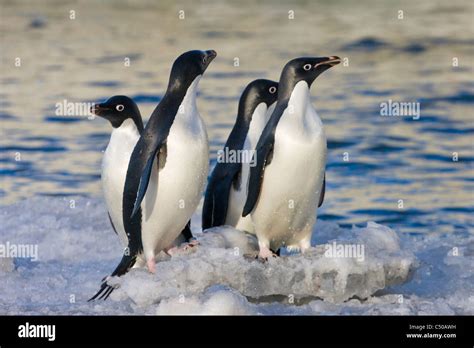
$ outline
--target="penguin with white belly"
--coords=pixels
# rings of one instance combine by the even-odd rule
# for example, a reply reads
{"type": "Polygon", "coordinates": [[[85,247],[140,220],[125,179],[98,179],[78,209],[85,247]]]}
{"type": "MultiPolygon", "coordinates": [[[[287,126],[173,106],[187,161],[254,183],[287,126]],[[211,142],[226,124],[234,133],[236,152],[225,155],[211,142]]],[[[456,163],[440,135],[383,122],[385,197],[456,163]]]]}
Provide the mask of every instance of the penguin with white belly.
{"type": "Polygon", "coordinates": [[[310,247],[311,235],[317,216],[317,208],[323,204],[325,189],[325,169],[327,150],[326,138],[322,122],[311,103],[310,96],[310,87],[314,80],[322,73],[333,66],[340,63],[340,58],[333,56],[331,57],[304,57],[291,60],[285,66],[281,74],[278,89],[278,99],[277,104],[256,146],[256,166],[251,167],[247,199],[242,213],[244,217],[250,214],[258,240],[259,248],[259,258],[265,260],[275,255],[272,251],[285,247],[289,250],[299,250],[303,252],[310,247]]]}
{"type": "MultiPolygon", "coordinates": [[[[122,216],[123,212],[122,207],[122,201],[126,175],[131,155],[136,144],[144,128],[141,115],[138,107],[132,99],[126,96],[113,96],[103,103],[95,104],[91,109],[91,113],[103,118],[109,121],[113,128],[109,141],[102,160],[102,168],[101,179],[104,198],[107,206],[109,219],[113,229],[118,236],[122,245],[125,247],[128,245],[128,239],[124,228],[122,216]]],[[[189,223],[182,232],[182,237],[186,242],[193,238],[189,223]]]]}
{"type": "Polygon", "coordinates": [[[217,226],[226,225],[232,226],[240,230],[253,233],[253,226],[249,216],[242,218],[242,212],[247,196],[247,188],[252,156],[258,140],[273,109],[277,98],[278,82],[263,79],[257,79],[248,84],[240,97],[236,121],[223,149],[218,155],[218,159],[208,183],[203,207],[202,220],[202,230],[217,226]]]}
{"type": "MultiPolygon", "coordinates": [[[[171,70],[167,91],[151,116],[131,155],[126,177],[122,199],[123,209],[123,224],[128,240],[128,245],[119,264],[110,276],[121,276],[138,262],[144,262],[151,273],[155,272],[155,258],[157,254],[168,249],[186,226],[201,199],[208,171],[208,140],[205,126],[197,110],[196,97],[199,80],[216,55],[214,50],[202,51],[195,50],[184,53],[176,59],[171,70]]],[[[107,277],[98,292],[91,299],[108,297],[114,288],[107,284],[107,277]]]]}
{"type": "Polygon", "coordinates": [[[113,128],[109,141],[102,160],[102,167],[101,180],[104,197],[108,210],[109,219],[115,232],[118,236],[123,246],[128,245],[128,240],[123,226],[122,213],[122,204],[123,190],[126,175],[131,154],[143,130],[143,124],[140,112],[135,102],[127,96],[115,96],[110,98],[106,102],[99,104],[95,104],[91,109],[91,113],[101,117],[109,121],[113,128]]]}

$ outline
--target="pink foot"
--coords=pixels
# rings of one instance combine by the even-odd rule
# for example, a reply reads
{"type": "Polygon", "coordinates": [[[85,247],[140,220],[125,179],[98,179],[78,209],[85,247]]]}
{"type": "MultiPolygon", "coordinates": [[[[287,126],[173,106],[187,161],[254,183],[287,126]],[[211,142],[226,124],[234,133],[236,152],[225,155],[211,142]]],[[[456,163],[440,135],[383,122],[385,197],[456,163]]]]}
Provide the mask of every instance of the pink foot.
{"type": "Polygon", "coordinates": [[[154,258],[152,258],[147,260],[147,267],[149,272],[153,274],[157,273],[156,272],[156,264],[154,258]]]}
{"type": "Polygon", "coordinates": [[[271,258],[276,257],[277,257],[277,255],[271,251],[268,247],[264,247],[260,246],[259,255],[258,253],[258,258],[263,261],[266,261],[271,258]]]}
{"type": "Polygon", "coordinates": [[[179,248],[175,246],[176,247],[173,247],[165,248],[164,251],[167,255],[172,256],[178,252],[179,250],[179,248]]]}
{"type": "Polygon", "coordinates": [[[194,239],[189,242],[179,247],[174,246],[176,247],[165,248],[164,251],[167,255],[171,256],[181,254],[193,248],[198,245],[199,245],[199,242],[195,239],[194,239]]]}
{"type": "Polygon", "coordinates": [[[199,245],[200,244],[198,240],[197,239],[193,239],[191,240],[182,247],[183,250],[188,250],[194,247],[199,245]]]}

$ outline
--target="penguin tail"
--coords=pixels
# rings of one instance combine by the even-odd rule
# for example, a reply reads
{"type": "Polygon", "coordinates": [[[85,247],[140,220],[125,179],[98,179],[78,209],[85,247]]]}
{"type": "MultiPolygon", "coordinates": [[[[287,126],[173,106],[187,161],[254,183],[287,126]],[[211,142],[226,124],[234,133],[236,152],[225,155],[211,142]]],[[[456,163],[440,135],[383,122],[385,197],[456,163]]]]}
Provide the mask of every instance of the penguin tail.
{"type": "MultiPolygon", "coordinates": [[[[128,272],[133,266],[135,264],[137,255],[123,255],[122,259],[119,264],[110,276],[111,277],[116,276],[120,276],[128,272]]],[[[103,299],[105,301],[116,288],[116,287],[109,285],[107,281],[109,277],[105,277],[102,281],[101,287],[95,295],[88,300],[88,302],[99,300],[103,299]]]]}
{"type": "Polygon", "coordinates": [[[113,286],[108,285],[106,281],[104,281],[101,285],[101,287],[97,293],[87,301],[90,302],[97,300],[95,299],[99,300],[103,299],[105,301],[115,289],[113,286]]]}

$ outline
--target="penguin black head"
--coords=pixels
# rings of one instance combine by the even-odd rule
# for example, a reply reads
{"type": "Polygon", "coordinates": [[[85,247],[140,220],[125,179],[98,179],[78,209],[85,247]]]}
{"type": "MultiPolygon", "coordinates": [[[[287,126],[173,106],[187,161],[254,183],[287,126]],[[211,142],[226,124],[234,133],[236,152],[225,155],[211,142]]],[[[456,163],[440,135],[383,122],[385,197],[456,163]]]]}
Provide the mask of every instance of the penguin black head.
{"type": "Polygon", "coordinates": [[[131,118],[135,123],[139,131],[143,130],[143,125],[140,112],[135,102],[130,98],[126,96],[113,96],[103,103],[99,104],[95,104],[91,109],[91,113],[104,118],[110,122],[114,128],[120,127],[125,120],[131,118]]]}
{"type": "Polygon", "coordinates": [[[280,87],[284,86],[286,88],[280,88],[284,94],[290,88],[290,94],[294,86],[301,81],[306,81],[309,87],[319,75],[328,69],[340,63],[341,59],[336,56],[331,56],[329,57],[302,57],[291,60],[285,66],[282,72],[280,80],[280,87]]]}
{"type": "Polygon", "coordinates": [[[247,122],[251,122],[252,115],[257,106],[261,103],[265,103],[268,107],[277,101],[278,93],[278,83],[274,81],[263,79],[258,79],[249,83],[243,92],[240,99],[239,104],[239,108],[238,117],[243,117],[247,122]]]}
{"type": "Polygon", "coordinates": [[[217,55],[216,51],[212,50],[202,51],[198,50],[194,50],[183,53],[176,59],[172,67],[168,88],[168,91],[180,91],[185,93],[193,81],[199,76],[203,74],[212,61],[217,55]]]}

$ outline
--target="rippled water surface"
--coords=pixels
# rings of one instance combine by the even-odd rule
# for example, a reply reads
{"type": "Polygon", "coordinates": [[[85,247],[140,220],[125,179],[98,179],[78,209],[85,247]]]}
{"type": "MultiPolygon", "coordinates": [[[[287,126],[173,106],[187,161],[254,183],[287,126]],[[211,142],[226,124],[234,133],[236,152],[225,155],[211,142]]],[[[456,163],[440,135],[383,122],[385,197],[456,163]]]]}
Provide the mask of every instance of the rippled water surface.
{"type": "Polygon", "coordinates": [[[213,164],[218,149],[223,145],[235,119],[239,95],[248,82],[259,77],[278,79],[282,66],[291,58],[304,55],[337,55],[348,59],[348,64],[337,66],[318,78],[312,88],[313,102],[325,125],[329,149],[326,198],[320,217],[346,225],[373,220],[410,233],[428,233],[433,231],[466,233],[474,226],[473,121],[474,84],[473,76],[474,31],[472,23],[474,4],[470,1],[390,2],[374,1],[292,2],[248,1],[238,2],[182,1],[179,5],[169,1],[114,2],[82,1],[0,1],[0,55],[1,189],[2,205],[35,195],[73,195],[100,196],[100,162],[112,128],[104,120],[75,116],[56,116],[55,104],[64,100],[76,102],[96,102],[117,94],[130,95],[139,105],[143,116],[147,119],[163,94],[172,62],[181,52],[191,49],[214,49],[219,53],[201,81],[198,106],[208,128],[213,164]],[[380,103],[389,101],[420,102],[421,117],[380,117],[380,103]],[[124,66],[124,57],[130,58],[130,67],[124,66]],[[21,67],[15,67],[16,57],[21,58],[21,67]],[[179,19],[179,10],[184,10],[185,19],[179,19]],[[294,19],[288,19],[288,11],[294,11],[294,19]],[[75,11],[75,19],[69,19],[71,10],[75,11]],[[404,19],[398,19],[399,10],[403,11],[404,19]]]}

